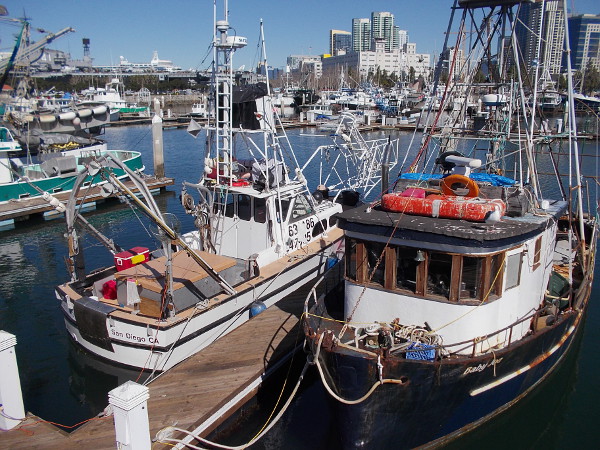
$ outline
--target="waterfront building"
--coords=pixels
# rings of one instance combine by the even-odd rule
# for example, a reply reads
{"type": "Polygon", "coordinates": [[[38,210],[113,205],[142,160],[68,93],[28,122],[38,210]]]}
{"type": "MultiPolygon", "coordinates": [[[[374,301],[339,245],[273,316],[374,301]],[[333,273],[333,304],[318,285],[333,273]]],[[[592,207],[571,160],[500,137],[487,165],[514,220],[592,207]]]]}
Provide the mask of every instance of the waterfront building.
{"type": "Polygon", "coordinates": [[[352,33],[347,31],[337,30],[330,30],[330,49],[329,54],[332,56],[336,56],[339,54],[344,54],[352,50],[352,33]]]}
{"type": "Polygon", "coordinates": [[[383,39],[385,43],[385,51],[390,51],[393,49],[394,37],[394,16],[389,12],[371,12],[371,35],[372,39],[383,39]]]}
{"type": "MultiPolygon", "coordinates": [[[[586,14],[571,16],[569,19],[569,35],[571,50],[571,62],[573,70],[585,70],[590,64],[600,71],[600,15],[586,14]]],[[[566,59],[563,59],[563,68],[566,69],[566,59]]]]}
{"type": "Polygon", "coordinates": [[[448,47],[440,55],[442,75],[449,77],[447,78],[455,82],[460,81],[466,72],[464,52],[461,48],[457,49],[454,47],[448,47]],[[454,65],[452,63],[454,59],[454,65]]]}
{"type": "Polygon", "coordinates": [[[322,63],[321,56],[311,55],[291,55],[287,57],[287,66],[289,67],[292,74],[312,74],[316,80],[322,77],[322,63]]]}
{"type": "Polygon", "coordinates": [[[352,20],[352,50],[356,52],[361,51],[367,51],[371,50],[371,23],[370,19],[366,18],[356,18],[352,20]]]}
{"type": "Polygon", "coordinates": [[[529,70],[538,64],[551,75],[557,75],[561,72],[564,34],[564,12],[562,2],[554,1],[544,2],[537,0],[531,3],[523,3],[520,7],[516,29],[517,39],[524,62],[529,70]],[[543,27],[539,28],[543,17],[543,27]],[[538,46],[541,48],[538,56],[538,46]]]}
{"type": "Polygon", "coordinates": [[[374,50],[353,52],[342,55],[334,56],[322,60],[322,71],[329,73],[339,73],[339,68],[351,68],[356,71],[361,79],[366,79],[369,73],[375,73],[378,69],[401,77],[403,73],[408,74],[411,67],[414,69],[416,77],[423,76],[428,78],[430,71],[430,54],[418,54],[416,51],[416,44],[412,43],[405,44],[402,49],[394,49],[390,51],[385,51],[385,41],[382,39],[374,39],[375,44],[374,50]]]}
{"type": "Polygon", "coordinates": [[[405,45],[409,43],[409,41],[408,32],[405,30],[401,30],[398,26],[394,26],[393,41],[393,43],[392,48],[397,49],[401,49],[405,45]]]}

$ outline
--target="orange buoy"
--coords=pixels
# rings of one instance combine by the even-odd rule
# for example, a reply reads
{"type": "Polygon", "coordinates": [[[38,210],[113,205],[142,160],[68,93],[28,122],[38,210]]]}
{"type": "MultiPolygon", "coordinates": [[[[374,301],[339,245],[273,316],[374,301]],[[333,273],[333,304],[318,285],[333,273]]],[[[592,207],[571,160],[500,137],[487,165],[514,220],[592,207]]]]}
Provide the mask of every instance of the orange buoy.
{"type": "Polygon", "coordinates": [[[458,185],[463,186],[468,190],[468,194],[464,197],[477,197],[479,194],[479,188],[476,182],[470,178],[463,175],[457,174],[452,174],[442,179],[441,186],[442,191],[445,195],[452,196],[456,196],[455,188],[454,186],[458,185]]]}
{"type": "Polygon", "coordinates": [[[403,196],[399,193],[384,194],[381,203],[382,208],[388,211],[429,217],[440,218],[460,219],[477,222],[485,222],[492,214],[496,214],[497,218],[502,217],[505,213],[506,209],[506,205],[501,199],[484,199],[458,196],[436,195],[430,195],[424,198],[403,196]]]}

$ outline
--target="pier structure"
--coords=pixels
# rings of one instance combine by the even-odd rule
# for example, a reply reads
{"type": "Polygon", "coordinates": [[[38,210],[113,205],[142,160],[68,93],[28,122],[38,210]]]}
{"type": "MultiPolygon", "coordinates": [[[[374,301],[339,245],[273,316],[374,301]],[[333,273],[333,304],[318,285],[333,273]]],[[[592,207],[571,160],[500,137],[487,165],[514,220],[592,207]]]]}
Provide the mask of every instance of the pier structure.
{"type": "MultiPolygon", "coordinates": [[[[101,415],[91,419],[70,434],[31,414],[12,430],[0,433],[0,448],[83,448],[106,449],[123,448],[137,450],[139,444],[147,445],[146,434],[152,441],[152,449],[171,449],[179,441],[201,446],[192,435],[205,438],[234,415],[255,395],[265,379],[288,361],[295,351],[301,348],[304,340],[300,322],[305,300],[310,290],[310,285],[277,303],[207,347],[145,385],[128,382],[109,392],[110,404],[119,406],[121,411],[101,415]],[[145,428],[144,410],[148,413],[148,427],[145,428]],[[130,429],[128,435],[123,433],[136,422],[136,430],[130,429]],[[127,417],[128,410],[133,416],[127,417]],[[187,433],[177,431],[187,429],[187,433]]],[[[340,280],[342,264],[338,264],[327,272],[324,282],[319,284],[317,294],[330,290],[340,280]]],[[[341,230],[330,232],[329,240],[341,237],[341,230]]]]}
{"type": "MultiPolygon", "coordinates": [[[[13,229],[16,223],[31,220],[37,218],[42,218],[45,220],[50,220],[62,217],[62,213],[58,213],[55,208],[40,196],[35,197],[26,198],[0,204],[0,231],[13,229]]],[[[114,194],[108,197],[102,193],[101,186],[95,186],[86,191],[85,199],[80,197],[77,201],[86,201],[82,206],[82,211],[87,211],[95,209],[97,205],[110,199],[116,199],[114,194]]],[[[169,186],[174,184],[174,178],[165,178],[147,177],[145,181],[148,188],[152,193],[157,193],[169,186]]],[[[63,203],[67,202],[71,192],[60,192],[52,195],[63,203]]],[[[138,190],[131,181],[126,181],[125,183],[134,193],[138,190]]]]}

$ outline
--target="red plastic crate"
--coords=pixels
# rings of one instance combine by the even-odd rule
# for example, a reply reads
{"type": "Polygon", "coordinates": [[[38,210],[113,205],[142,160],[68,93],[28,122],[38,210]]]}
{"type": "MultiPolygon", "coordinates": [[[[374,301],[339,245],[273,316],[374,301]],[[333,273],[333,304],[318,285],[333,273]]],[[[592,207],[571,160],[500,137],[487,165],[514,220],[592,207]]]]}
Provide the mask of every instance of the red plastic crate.
{"type": "Polygon", "coordinates": [[[146,262],[150,259],[149,249],[144,247],[134,247],[129,250],[118,253],[114,255],[115,267],[117,271],[121,271],[132,267],[138,264],[146,262]]]}

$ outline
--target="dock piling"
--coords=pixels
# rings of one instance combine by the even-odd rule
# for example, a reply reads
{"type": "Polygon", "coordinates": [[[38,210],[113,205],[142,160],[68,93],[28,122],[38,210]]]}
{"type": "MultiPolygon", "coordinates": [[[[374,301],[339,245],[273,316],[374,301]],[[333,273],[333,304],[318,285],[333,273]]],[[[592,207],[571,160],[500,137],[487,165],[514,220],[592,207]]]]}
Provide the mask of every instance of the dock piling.
{"type": "Polygon", "coordinates": [[[147,402],[149,395],[149,388],[132,381],[128,381],[109,392],[109,402],[113,409],[114,421],[117,445],[118,448],[124,450],[149,450],[151,447],[147,402]]]}
{"type": "Polygon", "coordinates": [[[165,177],[163,145],[163,130],[162,123],[163,121],[160,115],[160,103],[157,98],[154,102],[154,115],[152,119],[153,154],[154,164],[154,173],[156,177],[161,179],[165,177]]]}
{"type": "Polygon", "coordinates": [[[0,429],[4,430],[8,430],[13,428],[20,424],[25,417],[24,407],[15,350],[16,342],[16,336],[4,331],[0,331],[0,402],[1,406],[0,415],[0,429]]]}

